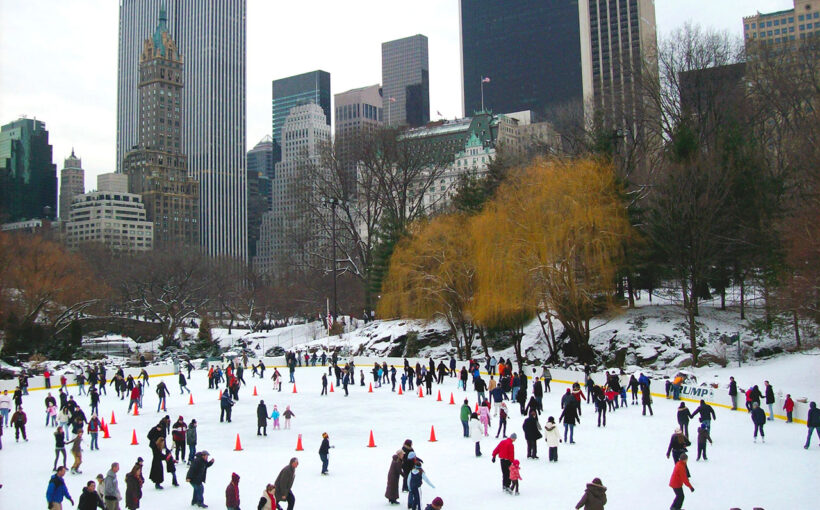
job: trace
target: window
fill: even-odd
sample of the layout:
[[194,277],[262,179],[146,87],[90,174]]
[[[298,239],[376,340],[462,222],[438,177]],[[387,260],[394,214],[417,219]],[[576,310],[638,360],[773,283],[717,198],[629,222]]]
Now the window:
[[802,14],[798,16],[798,20],[800,21],[804,21],[804,14],[803,16]]
[[775,25],[773,26],[779,26],[780,22],[780,20],[774,20],[773,24]]
[[767,21],[766,23],[766,27],[771,27],[772,25],[772,21]]

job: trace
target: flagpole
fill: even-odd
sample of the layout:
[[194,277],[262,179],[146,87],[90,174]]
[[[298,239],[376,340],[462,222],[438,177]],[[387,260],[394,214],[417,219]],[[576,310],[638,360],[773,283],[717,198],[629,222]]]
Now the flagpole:
[[484,110],[484,96],[483,92],[484,78],[482,77],[480,82],[481,94],[481,107],[482,113]]

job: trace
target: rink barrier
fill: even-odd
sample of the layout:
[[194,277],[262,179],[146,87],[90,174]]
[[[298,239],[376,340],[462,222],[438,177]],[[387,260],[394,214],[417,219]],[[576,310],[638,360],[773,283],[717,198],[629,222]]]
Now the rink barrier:
[[[708,385],[700,386],[684,385],[680,401],[699,404],[701,398],[711,406],[731,410],[731,400],[728,394],[728,387],[714,388]],[[373,367],[377,360],[380,364],[387,362],[388,366],[396,366],[398,371],[403,367],[405,358],[393,357],[356,356],[339,358],[340,363],[353,360],[356,367]],[[551,383],[570,385],[578,382],[585,391],[584,372],[550,367],[552,376]],[[151,378],[162,377],[177,377],[173,363],[164,363],[157,365],[149,365],[144,368]],[[246,372],[252,372],[251,362],[263,360],[266,369],[276,368],[288,370],[284,356],[275,357],[249,358],[249,367]],[[795,407],[793,413],[793,422],[805,425],[809,407],[808,403],[798,402],[795,397]],[[46,390],[43,376],[34,376],[29,378],[29,392]],[[773,406],[775,410],[775,418],[784,421],[788,418],[784,414],[777,414],[782,411],[784,395],[776,395],[776,400]],[[7,389],[11,394],[17,386],[17,379],[0,379],[0,392]],[[737,412],[749,413],[745,406],[745,394],[739,389]],[[128,367],[123,369],[126,377],[130,375],[136,379],[143,368],[137,367]],[[51,375],[51,391],[60,392],[59,375]],[[406,358],[413,367],[417,363],[429,366],[429,358]],[[604,382],[605,372],[596,372],[591,374],[596,383]],[[532,381],[532,368],[536,368],[539,376],[542,368],[525,365],[525,371],[528,375],[528,379]],[[654,387],[665,384],[665,379],[654,379],[652,383]],[[629,376],[620,376],[622,387],[628,384]],[[697,398],[682,396],[690,393],[705,392]],[[665,393],[651,392],[652,397],[666,398]],[[437,365],[439,361],[444,361],[449,371],[449,358],[435,359]],[[108,383],[116,370],[110,370],[106,377]],[[208,367],[222,365],[222,362],[209,362]],[[761,402],[761,407],[768,416],[768,406]],[[457,361],[458,370],[465,365],[465,361]],[[77,387],[76,382],[68,382],[67,387]],[[67,374],[70,380],[74,378],[74,372]],[[481,370],[482,374],[489,376],[488,372]],[[319,358],[316,367],[322,366]],[[324,366],[328,366],[330,362],[329,357]],[[184,365],[180,365],[180,370],[185,371]]]

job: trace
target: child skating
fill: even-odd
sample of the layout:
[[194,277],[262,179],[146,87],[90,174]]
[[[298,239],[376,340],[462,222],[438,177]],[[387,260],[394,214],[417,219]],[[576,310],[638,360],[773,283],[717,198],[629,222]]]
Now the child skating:
[[520,471],[520,461],[516,459],[512,463],[509,470],[510,472],[511,487],[510,488],[514,495],[519,495],[519,480],[521,480]]
[[295,415],[291,410],[289,405],[285,407],[287,408],[283,414],[284,420],[284,428],[286,429],[290,429],[290,424],[291,418],[295,416]]

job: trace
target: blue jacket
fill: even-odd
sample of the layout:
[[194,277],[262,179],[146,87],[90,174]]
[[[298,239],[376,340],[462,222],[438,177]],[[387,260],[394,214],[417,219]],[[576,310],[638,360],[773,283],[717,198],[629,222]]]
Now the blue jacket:
[[225,409],[232,407],[233,403],[230,394],[226,389],[223,393],[221,400],[221,407]]
[[57,475],[55,473],[51,478],[48,486],[46,495],[48,503],[62,503],[63,499],[66,498],[73,501],[67,489],[67,487],[63,479]]
[[807,427],[820,427],[820,409],[818,409],[815,402],[811,402],[807,417]]

